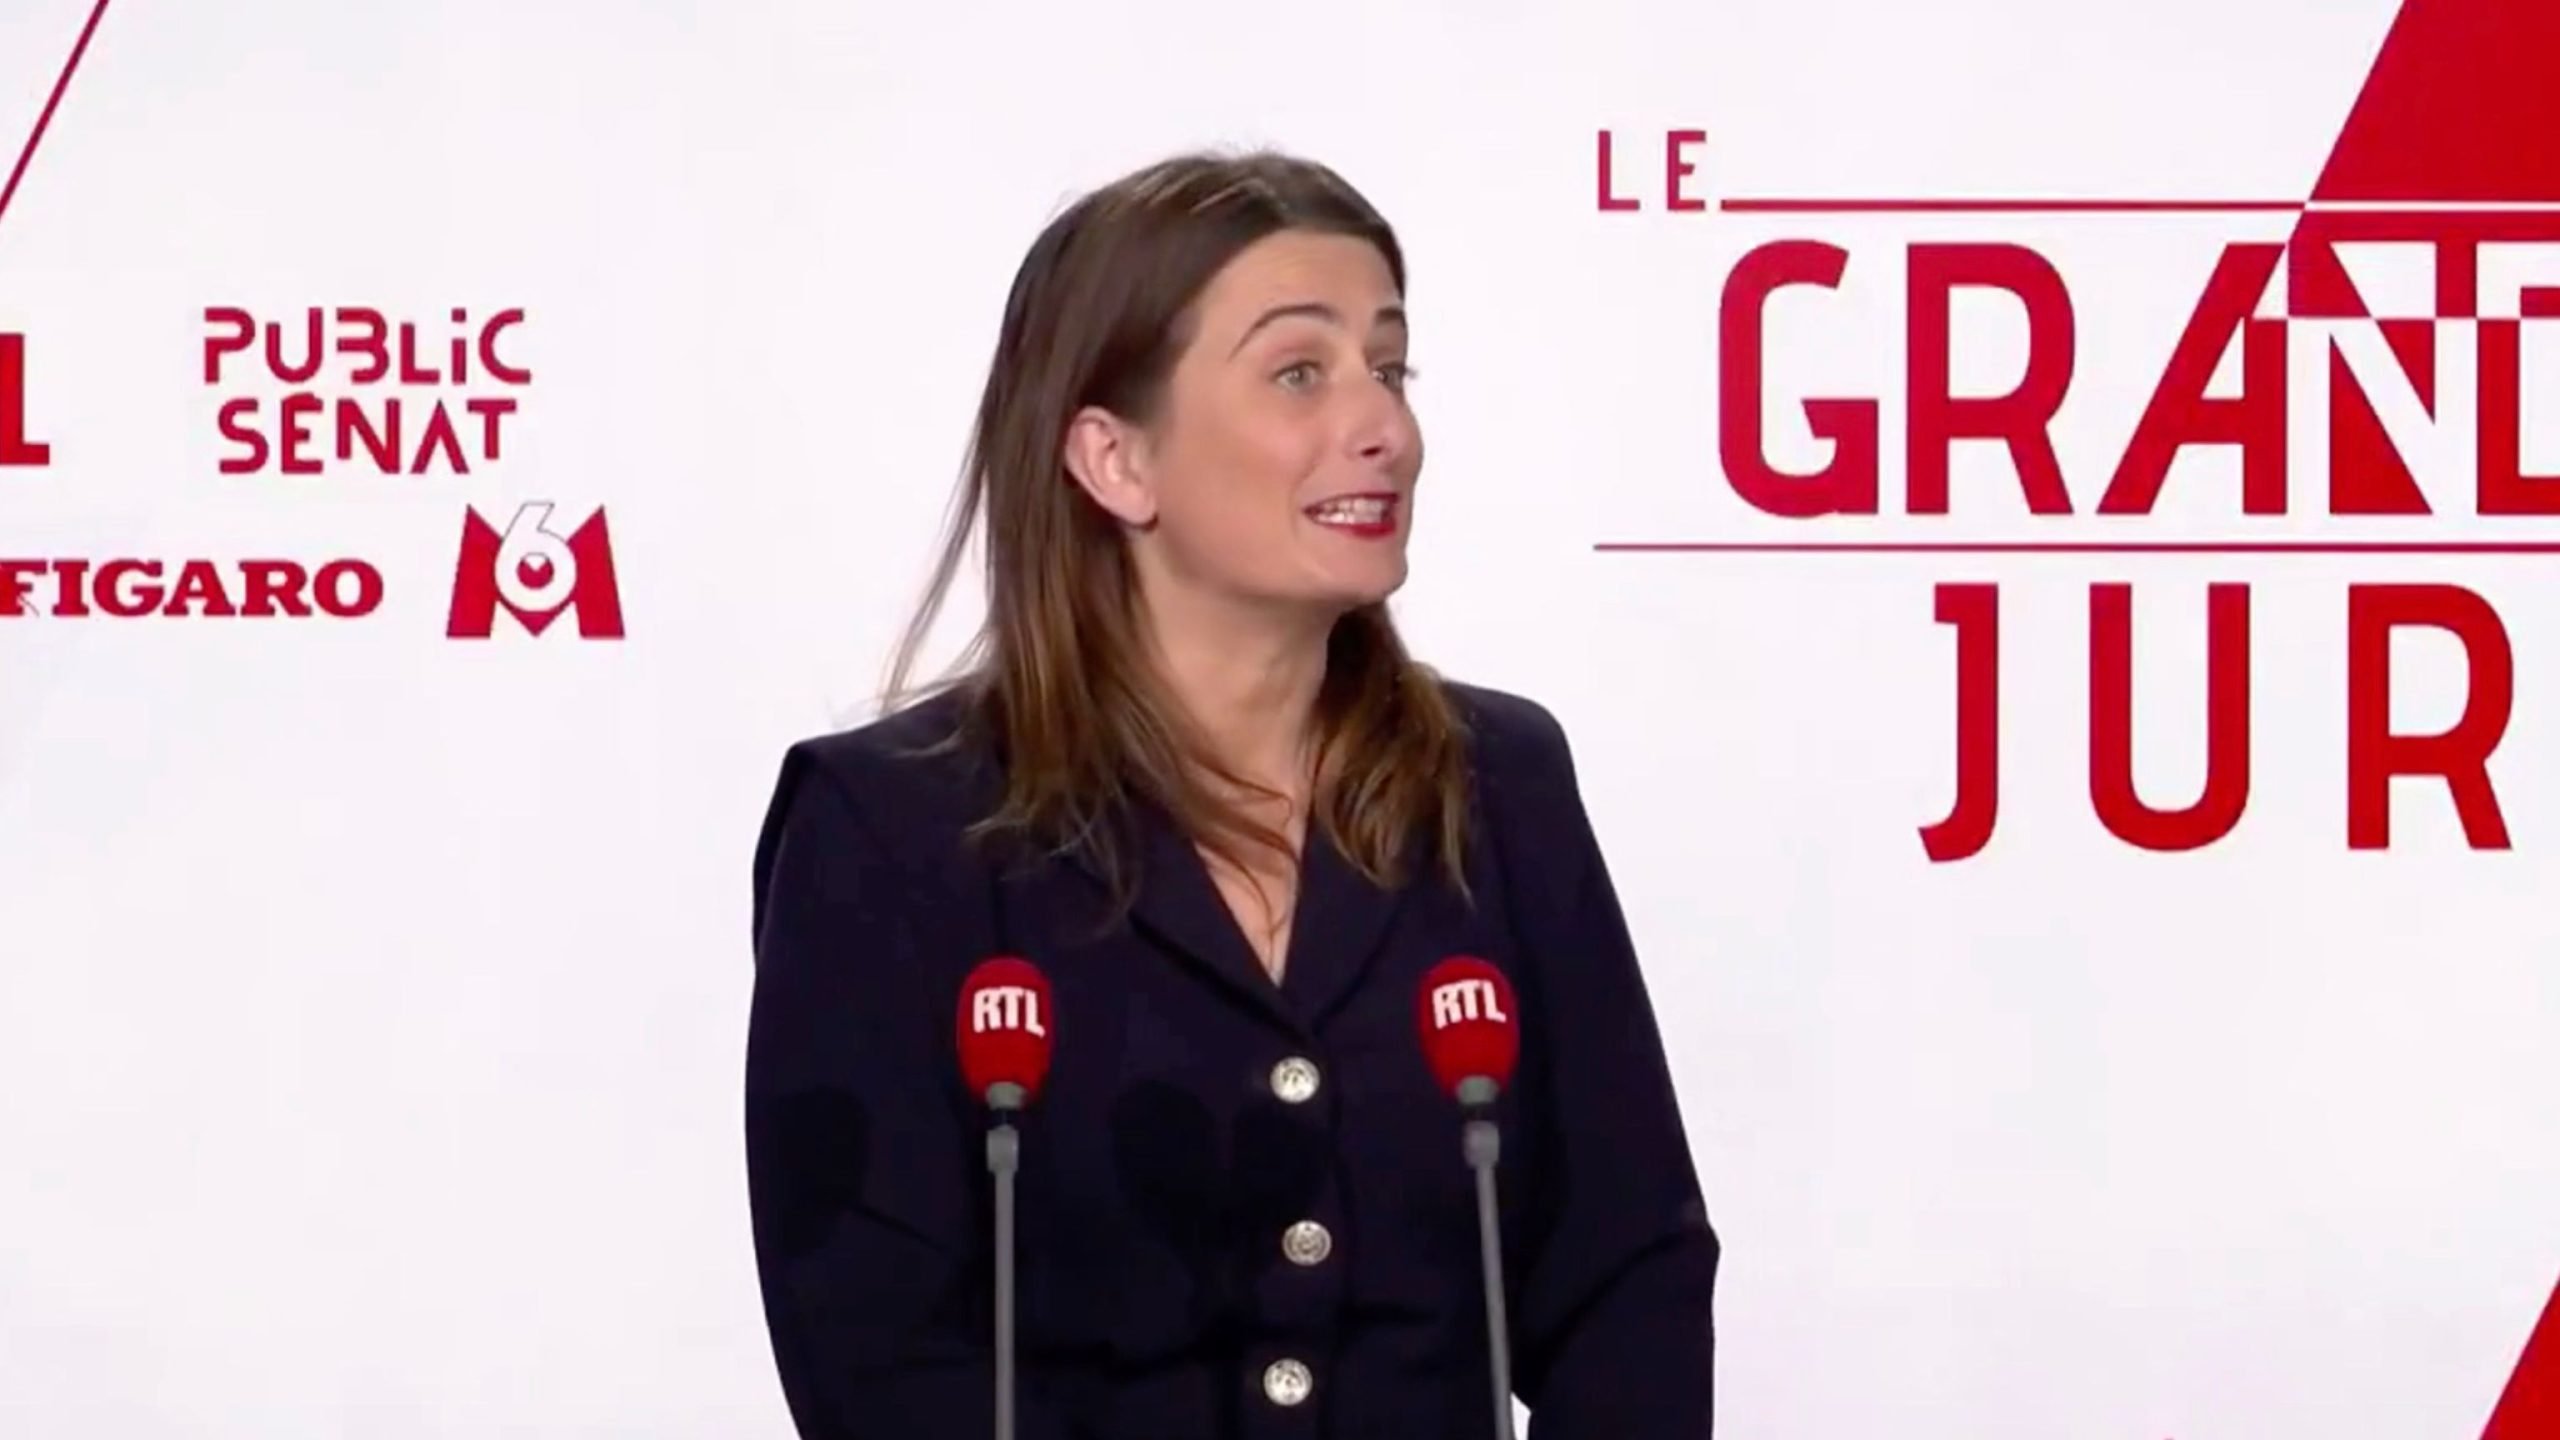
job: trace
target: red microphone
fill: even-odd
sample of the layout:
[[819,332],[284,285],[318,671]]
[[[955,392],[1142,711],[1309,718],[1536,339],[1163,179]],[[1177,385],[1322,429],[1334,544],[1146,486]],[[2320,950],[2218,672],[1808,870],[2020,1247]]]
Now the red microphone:
[[972,970],[961,987],[956,1023],[957,1046],[963,1075],[971,1092],[999,1111],[1018,1110],[1039,1094],[1048,1070],[1053,1048],[1051,991],[1043,974],[1028,961],[1012,956],[986,959]]
[[1511,1369],[1495,1168],[1499,1162],[1499,1132],[1491,1113],[1492,1103],[1510,1079],[1518,1057],[1519,1036],[1515,998],[1506,976],[1488,961],[1470,956],[1452,956],[1431,967],[1419,988],[1417,1016],[1424,1054],[1436,1078],[1464,1107],[1463,1154],[1474,1178],[1478,1212],[1479,1256],[1488,1325],[1487,1340],[1496,1440],[1512,1440]]
[[1038,1095],[1050,1066],[1053,1045],[1051,989],[1039,969],[1026,960],[1007,956],[984,960],[969,973],[960,990],[956,1021],[957,1050],[966,1084],[996,1115],[987,1138],[987,1162],[993,1183],[995,1341],[993,1402],[996,1440],[1013,1440],[1016,1423],[1016,1183],[1019,1172],[1020,1139],[1012,1118]]
[[1506,976],[1489,962],[1470,956],[1451,956],[1432,967],[1423,978],[1418,997],[1417,1018],[1425,1055],[1438,1081],[1464,1105],[1488,1104],[1510,1079],[1518,1056],[1519,1036],[1514,995]]

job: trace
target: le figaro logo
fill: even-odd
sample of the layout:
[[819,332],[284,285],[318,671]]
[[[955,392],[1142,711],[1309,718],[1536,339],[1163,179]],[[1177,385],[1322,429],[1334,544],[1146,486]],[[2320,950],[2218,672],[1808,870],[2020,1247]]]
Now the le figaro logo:
[[[365,559],[344,557],[313,564],[294,559],[29,558],[0,553],[0,619],[42,616],[58,618],[363,619],[378,611],[387,592],[383,571]],[[509,629],[539,636],[564,615],[574,615],[574,633],[591,641],[625,638],[621,598],[605,510],[597,506],[565,537],[551,527],[557,506],[539,500],[521,505],[501,531],[476,507],[466,507],[453,570],[446,629],[447,638],[487,640],[501,633],[500,614],[510,617]]]
[[[2351,851],[2391,848],[2394,806],[2444,805],[2472,849],[2509,849],[2508,812],[2490,768],[2515,718],[2517,658],[2497,599],[2544,586],[2560,547],[2560,143],[2560,4],[2550,0],[2412,0],[2401,8],[2317,178],[2297,199],[1709,199],[1704,131],[1598,136],[1598,209],[1604,213],[1706,211],[1740,246],[1723,279],[1716,350],[1717,460],[1746,531],[1714,540],[1610,542],[1601,549],[1965,566],[1934,584],[1931,619],[1953,640],[1955,747],[1951,806],[1917,831],[1931,861],[1958,862],[1987,849],[2000,813],[2002,674],[2086,676],[2088,800],[2105,832],[2141,850],[2196,851],[2233,833],[2250,804],[2253,664],[2301,665],[2325,650],[2343,670],[2343,841]],[[2174,590],[2203,579],[2205,777],[2192,799],[2141,794],[2134,781],[2133,579]],[[2098,568],[2087,587],[2086,654],[2003,654],[2001,575],[2024,581]],[[2176,276],[2175,324],[2134,323],[2107,308],[2131,278]],[[2450,696],[2436,673],[2393,662],[2399,637],[2457,657]],[[2341,630],[2303,633],[2288,616],[2314,595],[2336,605]],[[2066,257],[2111,243],[2103,281]],[[2253,616],[2251,576],[2279,581],[2277,601]],[[2173,241],[2134,263],[2129,232]],[[2454,716],[2424,728],[2407,723],[2411,709]],[[2529,722],[2512,739],[2549,744]]]
[[[422,321],[368,306],[306,306],[265,319],[248,306],[218,305],[204,309],[199,370],[213,396],[214,484],[253,487],[279,507],[300,503],[314,485],[454,484],[485,479],[499,468],[535,373],[518,348],[525,310],[449,307]],[[400,569],[361,555],[63,554],[15,526],[0,547],[0,619],[365,620],[384,610]],[[504,634],[620,640],[625,633],[622,598],[605,510],[596,504],[573,516],[562,502],[546,499],[486,511],[465,501],[446,565],[433,567],[448,639],[487,641]],[[0,331],[0,502],[27,485],[77,485],[84,480],[77,442],[45,428],[30,403],[36,351],[25,333]],[[21,190],[108,8],[101,0],[90,11],[0,191],[0,227],[30,222]]]

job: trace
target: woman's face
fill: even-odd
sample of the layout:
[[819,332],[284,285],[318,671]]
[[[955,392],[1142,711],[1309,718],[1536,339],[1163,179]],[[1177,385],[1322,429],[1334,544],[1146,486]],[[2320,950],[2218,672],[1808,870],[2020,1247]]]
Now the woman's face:
[[1142,577],[1159,602],[1167,589],[1230,603],[1335,613],[1385,599],[1402,584],[1423,440],[1405,394],[1408,333],[1399,295],[1384,257],[1366,241],[1329,234],[1282,231],[1240,252],[1208,285],[1194,307],[1194,331],[1153,423],[1139,431],[1079,428],[1070,445],[1070,466],[1098,501],[1132,527]]

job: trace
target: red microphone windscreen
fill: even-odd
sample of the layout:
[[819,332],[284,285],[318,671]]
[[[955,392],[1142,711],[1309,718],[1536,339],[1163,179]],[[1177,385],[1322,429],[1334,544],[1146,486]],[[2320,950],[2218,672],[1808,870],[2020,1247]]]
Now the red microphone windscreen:
[[1419,990],[1417,1018],[1424,1052],[1437,1080],[1454,1094],[1463,1080],[1479,1077],[1507,1087],[1518,1055],[1519,1039],[1514,993],[1505,975],[1489,962],[1470,956],[1452,956],[1436,964],[1424,977]]
[[1026,1100],[1038,1095],[1049,1067],[1053,1043],[1051,990],[1043,974],[1025,959],[998,956],[975,966],[961,988],[957,1017],[957,1046],[963,1075],[973,1095],[983,1099],[992,1085],[1009,1082],[1024,1089]]

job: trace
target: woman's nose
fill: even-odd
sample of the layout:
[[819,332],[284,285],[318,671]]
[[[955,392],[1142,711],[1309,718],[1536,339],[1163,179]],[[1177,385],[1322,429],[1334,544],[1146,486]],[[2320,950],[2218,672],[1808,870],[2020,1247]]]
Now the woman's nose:
[[1415,426],[1400,397],[1385,384],[1373,381],[1362,389],[1350,430],[1351,449],[1361,459],[1388,463],[1400,458],[1415,442]]

